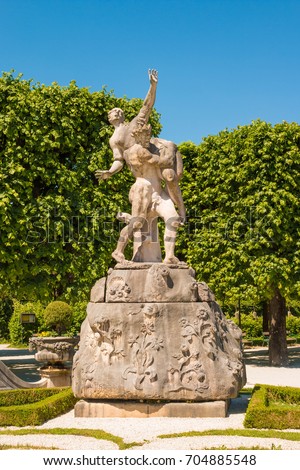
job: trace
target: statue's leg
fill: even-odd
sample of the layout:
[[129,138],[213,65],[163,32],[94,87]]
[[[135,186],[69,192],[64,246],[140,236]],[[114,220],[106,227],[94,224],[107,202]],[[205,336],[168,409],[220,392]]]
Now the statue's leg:
[[133,186],[134,190],[130,194],[132,206],[132,212],[130,221],[128,226],[131,234],[135,231],[141,229],[147,219],[147,212],[152,200],[151,197],[153,192],[152,187],[150,183],[141,181],[137,181]]
[[163,192],[161,196],[161,201],[157,204],[156,209],[157,214],[164,220],[165,224],[164,244],[165,252],[165,258],[163,262],[167,264],[177,264],[181,261],[174,255],[175,249],[175,244],[177,232],[177,228],[181,225],[181,218],[176,211],[175,207],[171,199]]
[[125,261],[124,251],[129,241],[129,233],[128,226],[126,226],[121,230],[120,235],[117,244],[116,250],[112,253],[112,258],[114,258],[117,262],[122,263]]
[[[112,256],[117,262],[122,263],[125,261],[124,251],[129,241],[129,234],[128,225],[121,230],[116,249],[112,254]],[[124,222],[127,224],[129,224],[131,218],[131,214],[126,213],[122,212],[118,212],[117,216],[116,216],[119,221]]]
[[148,208],[151,202],[152,189],[150,184],[146,184],[138,180],[132,187],[129,195],[132,206],[132,214],[120,213],[116,216],[119,219],[129,224],[121,230],[116,249],[112,254],[112,256],[117,262],[124,263],[125,261],[124,251],[128,243],[141,229],[144,225],[147,217]]
[[182,220],[182,223],[184,223],[186,217],[186,213],[184,204],[181,191],[179,185],[178,178],[174,170],[170,169],[163,169],[161,173],[163,178],[166,183],[166,188],[169,195],[173,202],[177,206],[179,214]]

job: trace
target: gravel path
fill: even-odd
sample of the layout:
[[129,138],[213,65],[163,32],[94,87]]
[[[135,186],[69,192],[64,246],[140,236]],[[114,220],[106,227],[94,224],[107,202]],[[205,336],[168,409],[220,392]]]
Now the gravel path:
[[118,445],[110,441],[96,439],[91,437],[73,436],[66,435],[64,436],[39,434],[39,435],[10,436],[6,435],[0,436],[0,446],[4,445],[15,446],[25,446],[29,445],[31,446],[59,450],[100,450],[98,449],[107,450],[118,450]]
[[275,446],[280,448],[283,450],[300,450],[300,442],[297,442],[286,440],[266,438],[254,439],[250,437],[234,436],[199,436],[197,437],[184,437],[173,439],[156,440],[142,446],[138,450],[170,450],[174,449],[179,450],[195,450],[216,448],[224,446],[228,449],[236,449],[240,447],[251,449],[251,447],[258,446],[262,448],[270,449]]
[[[240,447],[249,448],[258,446],[262,448],[270,449],[276,447],[285,450],[300,450],[300,442],[271,438],[256,438],[237,436],[196,436],[194,437],[179,437],[175,439],[155,439],[140,446],[134,446],[126,451],[143,450],[196,450],[214,448],[224,446],[229,449],[236,449]],[[118,450],[118,446],[110,441],[96,439],[77,436],[53,436],[40,434],[34,436],[9,436],[5,435],[0,437],[0,446],[4,445],[15,446],[32,446],[54,450]]]

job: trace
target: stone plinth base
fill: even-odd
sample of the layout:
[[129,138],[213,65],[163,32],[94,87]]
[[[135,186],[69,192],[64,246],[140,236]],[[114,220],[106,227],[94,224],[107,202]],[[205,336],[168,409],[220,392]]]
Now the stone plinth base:
[[[160,415],[154,414],[167,403],[166,410],[170,407],[175,410],[179,405],[169,404],[183,402],[184,409],[201,409],[203,403],[214,402],[227,400],[237,397],[240,390],[246,382],[246,376],[241,339],[243,333],[233,321],[227,320],[207,285],[196,281],[193,270],[185,265],[166,265],[162,263],[134,263],[129,266],[120,265],[109,271],[108,276],[97,281],[92,289],[86,317],[81,327],[79,347],[74,356],[73,364],[72,387],[75,397],[100,403],[115,402],[161,403],[150,412],[151,416],[171,416],[164,410]],[[149,414],[144,404],[139,409],[144,417]],[[172,416],[177,416],[177,411],[170,411]],[[187,416],[194,416],[191,410]]]
[[96,418],[147,418],[156,417],[191,418],[226,417],[230,400],[223,400],[207,402],[189,403],[178,402],[162,403],[149,403],[133,401],[107,401],[81,400],[76,403],[74,411],[75,417]]
[[46,388],[71,386],[72,381],[71,380],[71,369],[69,368],[42,368],[38,371],[40,371],[41,378],[45,380],[46,378]]

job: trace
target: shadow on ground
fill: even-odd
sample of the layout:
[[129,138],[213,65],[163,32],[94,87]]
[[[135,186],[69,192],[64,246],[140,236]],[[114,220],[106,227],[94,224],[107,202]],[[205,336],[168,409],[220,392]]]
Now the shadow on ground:
[[8,348],[6,349],[0,349],[0,360],[2,360],[9,356],[10,357],[14,357],[29,356],[33,357],[33,353],[27,349],[14,349]]
[[[256,349],[252,348],[254,349],[249,349],[244,352],[244,357],[246,365],[254,365],[260,367],[264,367],[269,366],[269,361],[268,350],[267,348],[261,349]],[[300,368],[300,346],[293,347],[289,347],[288,349],[289,363],[288,367],[293,368]]]

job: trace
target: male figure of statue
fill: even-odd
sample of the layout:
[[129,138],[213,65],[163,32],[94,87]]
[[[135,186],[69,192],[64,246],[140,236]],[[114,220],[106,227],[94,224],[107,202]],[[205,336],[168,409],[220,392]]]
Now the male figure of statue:
[[[129,198],[132,204],[132,215],[127,217],[128,227],[122,230],[117,248],[112,256],[119,262],[124,262],[124,250],[129,238],[132,238],[133,232],[141,229],[143,225],[142,221],[150,220],[148,216],[153,202],[154,192],[162,200],[170,202],[161,204],[159,210],[156,203],[155,210],[156,214],[163,218],[166,224],[165,239],[165,263],[178,263],[178,259],[174,255],[175,240],[177,227],[185,221],[185,209],[179,185],[179,181],[182,174],[182,160],[175,143],[157,138],[151,138],[151,126],[146,126],[155,101],[157,82],[157,74],[155,70],[149,70],[150,88],[139,113],[131,122],[125,124],[123,111],[116,107],[109,112],[109,122],[116,128],[110,140],[110,145],[113,152],[114,162],[109,170],[97,170],[95,174],[98,179],[107,179],[122,169],[125,161],[136,178],[136,182],[131,189]],[[162,188],[162,180],[165,180],[165,189]],[[174,204],[178,207],[179,217],[176,211]]]
[[152,221],[160,217],[164,220],[165,224],[164,244],[165,252],[165,256],[164,263],[171,264],[178,264],[179,260],[174,256],[175,243],[177,228],[182,222],[169,195],[162,186],[159,165],[160,156],[150,153],[150,149],[151,125],[144,125],[137,128],[133,133],[136,143],[124,152],[124,157],[136,180],[129,192],[129,197],[132,207],[132,211],[131,215],[125,213],[125,218],[128,224],[121,232],[117,247],[112,255],[118,262],[125,262],[124,251],[129,239],[133,238],[134,233],[140,231],[145,225],[149,229]]

